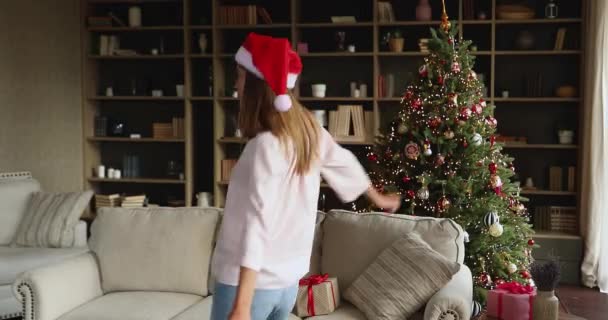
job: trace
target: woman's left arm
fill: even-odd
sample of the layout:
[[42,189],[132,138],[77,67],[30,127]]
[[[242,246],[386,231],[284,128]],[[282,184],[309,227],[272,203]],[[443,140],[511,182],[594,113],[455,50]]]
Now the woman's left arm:
[[230,320],[249,320],[251,317],[251,308],[256,284],[257,272],[251,269],[242,266],[240,270],[239,285],[237,293],[234,303],[233,311],[230,316]]

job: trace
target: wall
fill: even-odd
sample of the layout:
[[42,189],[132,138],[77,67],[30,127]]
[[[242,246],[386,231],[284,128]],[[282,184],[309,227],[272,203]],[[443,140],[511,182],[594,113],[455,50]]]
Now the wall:
[[78,190],[82,188],[83,173],[82,166],[81,91],[80,34],[80,6],[78,0],[0,0],[0,85],[0,172],[30,170],[46,191],[57,191]]

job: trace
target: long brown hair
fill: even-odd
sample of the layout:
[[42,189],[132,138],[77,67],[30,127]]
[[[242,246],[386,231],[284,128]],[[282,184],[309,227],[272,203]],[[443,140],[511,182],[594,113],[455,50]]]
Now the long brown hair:
[[[318,148],[320,137],[320,128],[309,110],[305,108],[290,94],[293,105],[287,112],[280,112],[275,109],[273,104],[275,97],[274,93],[264,80],[259,79],[247,70],[238,121],[240,130],[245,137],[252,138],[262,132],[270,132],[278,138],[284,149],[286,155],[292,154],[296,157],[295,168],[296,174],[305,174],[310,169],[312,164],[318,157]],[[288,146],[292,146],[293,150],[288,150]]]

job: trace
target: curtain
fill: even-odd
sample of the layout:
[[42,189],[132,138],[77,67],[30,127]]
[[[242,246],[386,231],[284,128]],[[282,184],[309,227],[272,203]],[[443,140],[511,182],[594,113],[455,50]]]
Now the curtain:
[[585,64],[583,124],[581,128],[583,147],[582,161],[581,192],[580,205],[581,211],[581,232],[584,238],[585,252],[583,263],[581,267],[583,284],[589,287],[599,287],[602,292],[608,293],[608,144],[608,23],[605,19],[608,15],[608,1],[586,1],[585,18]]

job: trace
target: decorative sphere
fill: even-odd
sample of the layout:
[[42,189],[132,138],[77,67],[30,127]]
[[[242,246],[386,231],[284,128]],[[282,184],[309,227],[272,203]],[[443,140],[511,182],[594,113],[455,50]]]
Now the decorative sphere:
[[429,196],[430,196],[429,191],[429,190],[425,185],[418,190],[416,194],[418,198],[422,199],[423,200],[428,200]]
[[403,123],[401,123],[398,127],[397,132],[400,134],[406,134],[404,133],[408,132],[408,127]]
[[481,145],[483,141],[483,137],[478,133],[475,133],[471,139],[471,143],[475,146],[479,146]]
[[500,237],[503,233],[504,229],[502,225],[499,223],[495,223],[489,227],[489,234],[494,237]]
[[463,236],[465,244],[466,243],[470,242],[470,237],[468,233],[469,232],[464,231]]
[[533,246],[535,243],[534,239],[530,239],[529,238],[528,243],[529,246]]
[[428,148],[425,148],[424,153],[425,156],[430,156],[432,155],[432,151],[430,147],[426,147]]
[[444,196],[442,196],[437,203],[437,209],[439,212],[443,212],[447,211],[450,207],[451,206],[451,202]]
[[453,131],[448,129],[449,130],[445,131],[444,136],[446,139],[453,139],[455,134],[454,133]]
[[503,185],[501,179],[498,175],[494,174],[493,174],[490,179],[490,183],[493,188],[498,188],[502,186]]
[[526,270],[522,270],[520,274],[521,274],[522,278],[526,279],[530,279],[531,277],[530,273]]
[[495,224],[498,224],[500,221],[498,214],[496,211],[491,211],[487,213],[484,218],[484,225],[487,227],[489,227]]
[[514,263],[510,263],[507,268],[508,272],[511,274],[515,273],[517,271],[517,267]]

